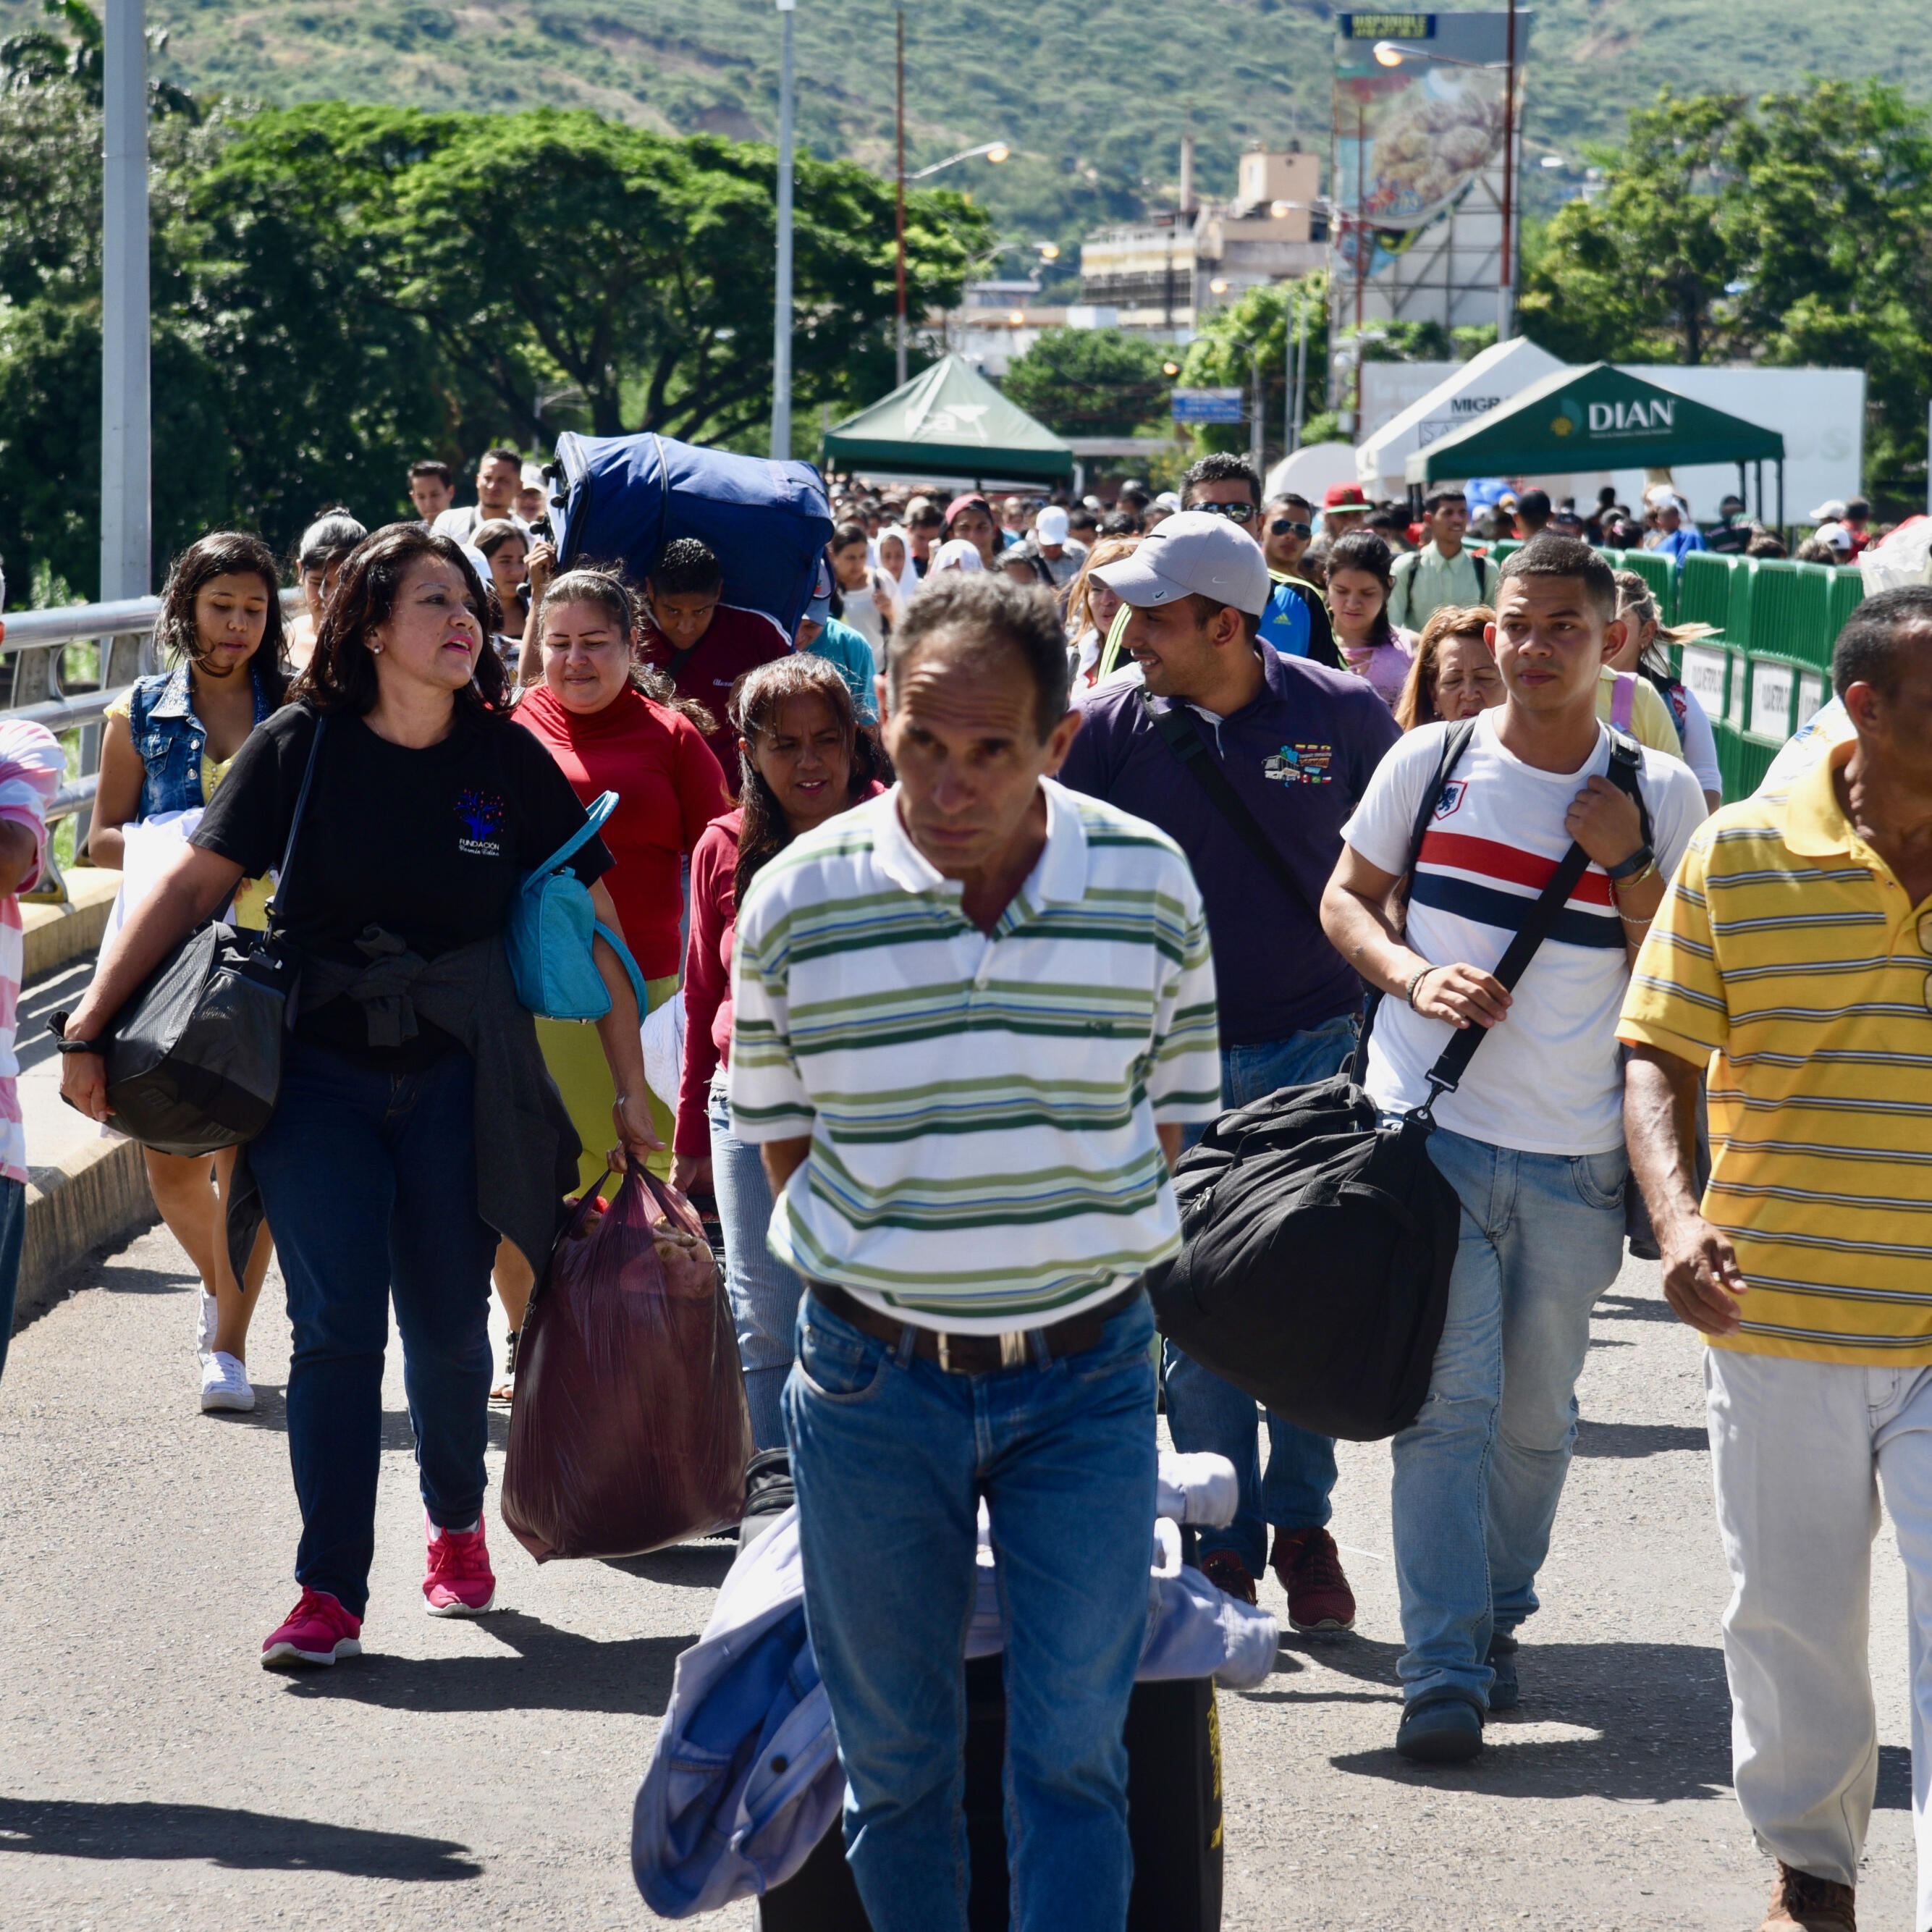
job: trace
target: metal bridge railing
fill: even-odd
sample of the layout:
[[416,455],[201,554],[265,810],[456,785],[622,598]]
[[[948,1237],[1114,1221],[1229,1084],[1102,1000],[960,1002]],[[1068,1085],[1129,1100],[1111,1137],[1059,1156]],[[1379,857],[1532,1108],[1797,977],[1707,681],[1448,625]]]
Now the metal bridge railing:
[[[79,770],[63,784],[49,808],[49,819],[89,814],[98,784],[101,723],[109,707],[144,672],[153,668],[152,632],[161,605],[158,596],[4,614],[0,656],[13,658],[13,703],[0,710],[0,716],[40,722],[56,734],[80,728]],[[63,688],[62,654],[71,644],[100,644],[100,676],[97,686],[68,692]],[[280,592],[285,620],[304,608],[298,590]],[[76,843],[85,843],[86,826],[76,828]]]

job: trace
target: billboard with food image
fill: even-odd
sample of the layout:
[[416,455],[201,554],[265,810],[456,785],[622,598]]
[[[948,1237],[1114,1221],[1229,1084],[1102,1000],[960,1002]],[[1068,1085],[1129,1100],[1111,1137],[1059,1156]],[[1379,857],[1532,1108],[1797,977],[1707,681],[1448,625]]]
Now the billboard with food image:
[[[1445,321],[1456,320],[1462,285],[1481,286],[1484,253],[1492,304],[1501,228],[1501,180],[1505,132],[1508,16],[1502,12],[1420,14],[1386,12],[1340,14],[1333,105],[1333,238],[1341,276],[1372,281],[1393,273],[1439,224],[1463,227],[1452,242],[1436,234],[1420,250],[1431,259],[1424,277],[1442,298],[1416,308],[1393,288],[1384,292],[1396,313],[1431,314]],[[1530,16],[1517,12],[1515,37],[1519,107]]]

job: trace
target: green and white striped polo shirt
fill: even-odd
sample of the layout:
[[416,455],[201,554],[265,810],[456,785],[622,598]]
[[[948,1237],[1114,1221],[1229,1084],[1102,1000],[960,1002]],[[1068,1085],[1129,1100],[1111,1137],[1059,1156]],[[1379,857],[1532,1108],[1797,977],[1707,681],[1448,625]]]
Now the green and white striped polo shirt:
[[1040,860],[989,935],[962,914],[959,883],[941,878],[903,830],[895,788],[802,836],[766,866],[736,915],[730,1091],[734,1132],[750,1143],[811,1136],[811,1150],[779,1200],[770,1228],[772,1252],[806,1276],[836,1282],[875,1307],[952,1333],[993,1333],[1055,1322],[1099,1301],[1178,1246],[1178,1214],[1154,1124],[1212,1120],[1220,1107],[1216,990],[1202,901],[1186,859],[1164,832],[1108,805],[1046,782],[1048,836]]

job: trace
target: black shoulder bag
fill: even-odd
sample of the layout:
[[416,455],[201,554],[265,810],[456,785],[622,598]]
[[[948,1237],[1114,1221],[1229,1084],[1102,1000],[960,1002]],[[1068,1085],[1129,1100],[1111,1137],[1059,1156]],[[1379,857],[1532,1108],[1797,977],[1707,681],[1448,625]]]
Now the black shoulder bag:
[[[267,1125],[278,1096],[286,1004],[300,962],[286,935],[280,913],[326,722],[319,714],[265,932],[250,934],[211,919],[189,934],[154,970],[104,1030],[101,1043],[112,1126],[143,1145],[165,1154],[196,1157],[251,1140]],[[67,1015],[56,1014],[50,1027],[64,1036]],[[62,1037],[64,1050],[83,1050]]]
[[[1312,1430],[1349,1440],[1375,1440],[1396,1433],[1414,1420],[1427,1394],[1459,1239],[1460,1202],[1426,1151],[1437,1096],[1457,1087],[1486,1030],[1474,1025],[1455,1033],[1429,1072],[1430,1100],[1390,1124],[1361,1085],[1375,1008],[1372,1000],[1352,1068],[1326,1081],[1284,1089],[1221,1117],[1175,1172],[1184,1247],[1146,1277],[1160,1329],[1193,1359],[1276,1412]],[[1589,862],[1574,843],[1494,969],[1505,988],[1516,986]],[[1183,760],[1251,849],[1265,837],[1184,718],[1201,756]],[[1414,825],[1408,872],[1412,874],[1444,784],[1474,730],[1470,720],[1450,728]],[[1642,754],[1633,741],[1613,731],[1611,779],[1638,800],[1647,841],[1650,826],[1636,782]]]

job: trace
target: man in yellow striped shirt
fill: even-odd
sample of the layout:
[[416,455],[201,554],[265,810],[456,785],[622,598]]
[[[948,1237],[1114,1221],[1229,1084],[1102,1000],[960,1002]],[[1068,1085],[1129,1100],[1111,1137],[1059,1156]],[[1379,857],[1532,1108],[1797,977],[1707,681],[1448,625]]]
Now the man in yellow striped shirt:
[[[1633,1049],[1624,1096],[1627,1143],[1658,1233],[1666,1297],[1682,1318],[1706,1334],[1707,1402],[1718,1514],[1734,1590],[1724,1619],[1737,1796],[1760,1843],[1779,1863],[1765,1932],[1852,1932],[1856,1876],[1874,1794],[1878,1753],[1867,1656],[1870,1556],[1882,1482],[1909,1572],[1919,1925],[1932,1924],[1932,1835],[1924,1775],[1932,1720],[1932,588],[1877,595],[1855,611],[1836,645],[1833,685],[1857,735],[1784,787],[1719,811],[1694,837],[1638,958],[1619,1031]],[[1691,1180],[1697,1079],[1708,1062],[1714,1168],[1700,1208]]]

